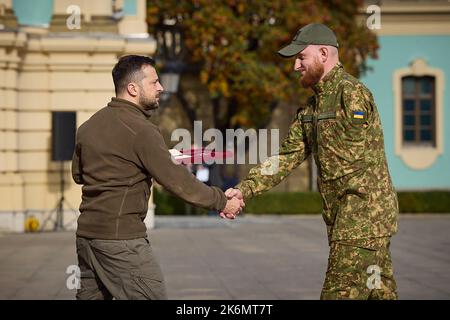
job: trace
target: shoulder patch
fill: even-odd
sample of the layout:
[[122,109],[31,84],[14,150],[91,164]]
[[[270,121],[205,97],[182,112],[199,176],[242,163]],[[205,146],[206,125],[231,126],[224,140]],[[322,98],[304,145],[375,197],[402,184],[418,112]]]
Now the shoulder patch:
[[363,111],[353,111],[353,118],[356,119],[364,119],[365,112]]

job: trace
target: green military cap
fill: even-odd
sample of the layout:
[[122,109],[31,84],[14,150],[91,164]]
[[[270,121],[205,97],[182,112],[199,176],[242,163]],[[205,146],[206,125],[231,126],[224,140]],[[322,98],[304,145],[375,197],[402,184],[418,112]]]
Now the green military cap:
[[304,50],[308,45],[329,45],[338,48],[338,43],[335,35],[333,31],[329,28],[323,24],[317,23],[311,23],[301,28],[297,33],[291,43],[280,50],[278,52],[281,56],[286,57],[291,57],[296,55],[300,52]]

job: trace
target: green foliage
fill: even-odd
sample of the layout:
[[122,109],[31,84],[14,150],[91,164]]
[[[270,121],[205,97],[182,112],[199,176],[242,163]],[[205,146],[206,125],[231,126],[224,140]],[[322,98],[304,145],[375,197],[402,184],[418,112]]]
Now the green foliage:
[[161,191],[155,188],[153,190],[154,201],[156,205],[155,214],[162,215],[174,215],[186,212],[185,203],[184,205],[183,201],[167,192]]
[[[293,192],[291,193],[269,193],[253,198],[246,206],[245,211],[251,213],[293,214],[298,213],[306,214],[307,213],[319,213],[322,209],[322,203],[319,193],[311,192]],[[446,191],[412,192],[406,192],[402,191],[397,193],[399,202],[400,213],[450,213],[450,192]]]
[[[255,214],[317,214],[321,212],[322,208],[322,201],[319,193],[315,192],[299,192],[277,193],[274,192],[262,194],[246,202],[245,212]],[[405,213],[450,213],[450,191],[431,191],[427,192],[398,192],[400,212]],[[156,214],[160,215],[181,214],[187,214],[186,206],[182,200],[164,191],[155,191]],[[191,207],[191,214],[206,214],[206,210]]]
[[299,86],[299,75],[293,71],[293,59],[283,59],[275,53],[281,48],[289,43],[300,27],[312,22],[321,22],[326,24],[336,32],[340,46],[340,59],[348,71],[356,76],[365,69],[365,61],[368,56],[375,57],[378,46],[376,37],[364,24],[358,25],[356,18],[358,8],[364,4],[363,0],[278,0],[149,0],[147,3],[149,32],[154,34],[157,27],[166,19],[174,19],[182,29],[184,41],[189,53],[187,59],[192,64],[200,64],[200,80],[207,85],[212,98],[225,99],[232,105],[233,113],[225,113],[226,119],[217,119],[228,127],[262,127],[269,118],[272,109],[278,100],[289,101],[297,104],[306,97],[307,92]]
[[428,212],[441,213],[450,213],[450,192],[446,191],[432,191],[428,192],[399,192],[398,195],[399,203],[401,212],[414,213],[424,213]]
[[300,213],[304,214],[315,213],[320,213],[322,209],[322,201],[319,193],[315,192],[299,192],[277,193],[267,193],[256,197],[246,203],[245,212],[251,213],[272,214],[296,214]]
[[178,215],[191,214],[193,215],[206,214],[207,210],[199,208],[194,207],[186,203],[179,198],[166,191],[161,191],[155,188],[153,190],[154,201],[156,205],[155,212],[156,215]]

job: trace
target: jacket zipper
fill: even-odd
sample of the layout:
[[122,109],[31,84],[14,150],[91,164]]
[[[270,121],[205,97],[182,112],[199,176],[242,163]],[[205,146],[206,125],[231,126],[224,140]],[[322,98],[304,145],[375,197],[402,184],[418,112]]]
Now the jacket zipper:
[[318,124],[318,113],[319,105],[318,107],[319,102],[317,98],[314,108],[313,117],[313,146],[314,154],[316,155],[315,159],[316,161],[315,162],[317,169],[318,176],[320,177],[321,175],[320,161],[318,153],[318,136],[319,134],[318,129],[319,131]]

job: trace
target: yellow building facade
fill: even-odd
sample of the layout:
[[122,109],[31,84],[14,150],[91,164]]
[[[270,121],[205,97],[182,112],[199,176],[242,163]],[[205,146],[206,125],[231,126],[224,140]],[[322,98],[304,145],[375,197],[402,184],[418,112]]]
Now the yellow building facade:
[[[145,0],[118,1],[106,0],[87,1],[83,0],[44,0],[38,1],[0,0],[0,231],[24,231],[26,220],[31,217],[36,218],[44,229],[52,229],[55,222],[54,210],[60,199],[60,163],[51,160],[52,111],[76,111],[77,127],[88,119],[92,114],[107,104],[114,93],[111,71],[119,56],[130,54],[153,55],[156,49],[156,41],[147,33]],[[70,160],[63,163],[65,184],[64,223],[66,228],[74,228],[81,197],[81,188],[73,183],[70,172]]]

